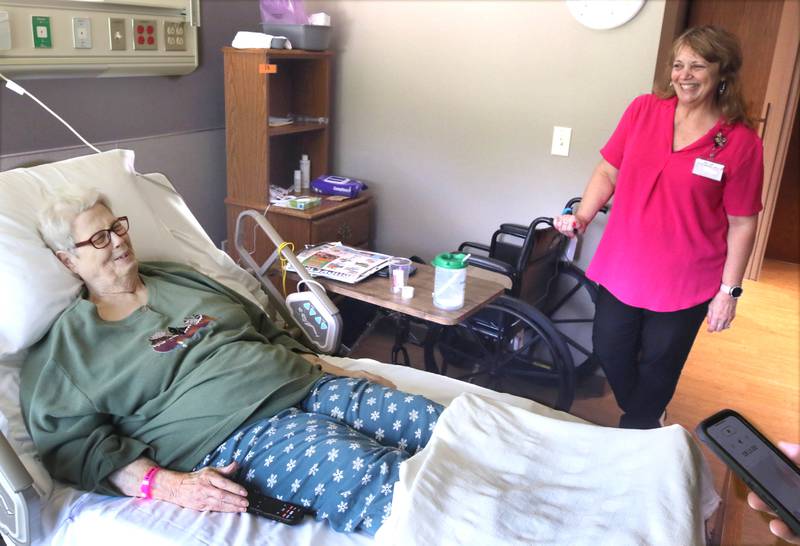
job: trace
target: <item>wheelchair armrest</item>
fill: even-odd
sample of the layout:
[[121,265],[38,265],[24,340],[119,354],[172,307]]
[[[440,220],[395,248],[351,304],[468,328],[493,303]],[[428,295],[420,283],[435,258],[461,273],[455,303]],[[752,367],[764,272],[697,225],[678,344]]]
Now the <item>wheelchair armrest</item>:
[[472,255],[467,261],[468,264],[485,270],[504,275],[512,279],[514,278],[515,269],[508,263],[493,258],[482,256],[476,256]]
[[528,228],[529,226],[518,224],[509,223],[505,223],[500,226],[499,230],[501,233],[520,237],[521,238],[525,238],[527,234]]
[[480,250],[486,252],[490,252],[490,247],[485,244],[474,242],[462,242],[457,251],[462,252],[468,248]]

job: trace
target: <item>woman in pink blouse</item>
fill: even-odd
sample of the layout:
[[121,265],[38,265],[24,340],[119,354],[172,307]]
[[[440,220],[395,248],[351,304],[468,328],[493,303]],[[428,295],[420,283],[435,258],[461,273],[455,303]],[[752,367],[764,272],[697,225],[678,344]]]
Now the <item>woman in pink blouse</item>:
[[577,212],[556,217],[554,226],[569,237],[583,233],[598,211],[614,195],[611,217],[586,275],[600,285],[593,337],[595,355],[603,368],[623,414],[619,426],[629,428],[659,427],[699,328],[705,317],[710,333],[728,329],[733,320],[746,264],[754,243],[763,177],[762,145],[747,116],[739,76],[742,58],[738,40],[720,27],[705,26],[687,30],[673,44],[668,76],[656,94],[637,97],[628,107],[612,136],[600,152],[603,157],[591,176]]

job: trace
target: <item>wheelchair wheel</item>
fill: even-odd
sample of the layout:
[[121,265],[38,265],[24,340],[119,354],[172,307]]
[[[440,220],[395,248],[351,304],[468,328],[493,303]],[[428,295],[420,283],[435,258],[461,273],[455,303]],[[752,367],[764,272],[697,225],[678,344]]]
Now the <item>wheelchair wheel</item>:
[[582,269],[567,261],[560,261],[558,265],[558,274],[550,288],[547,299],[541,307],[567,345],[579,376],[584,376],[594,371],[597,363],[591,357],[593,348],[592,335],[595,307],[598,291],[597,285],[586,277]]
[[541,311],[520,300],[503,296],[457,326],[430,328],[425,343],[425,361],[427,370],[446,374],[451,367],[465,370],[457,378],[472,382],[480,376],[486,376],[490,387],[504,390],[502,378],[507,377],[523,377],[538,382],[557,386],[557,395],[554,405],[556,409],[568,411],[574,398],[575,381],[573,361],[564,340]]

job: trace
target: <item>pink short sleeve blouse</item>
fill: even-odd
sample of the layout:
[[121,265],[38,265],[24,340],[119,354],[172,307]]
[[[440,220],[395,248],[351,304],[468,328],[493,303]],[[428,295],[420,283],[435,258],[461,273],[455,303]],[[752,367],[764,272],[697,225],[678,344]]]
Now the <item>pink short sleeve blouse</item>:
[[[653,95],[642,95],[630,104],[613,134],[601,151],[602,156],[619,171],[611,214],[605,231],[586,275],[602,285],[621,301],[632,306],[663,312],[685,309],[711,299],[719,289],[727,248],[728,216],[752,216],[761,210],[761,192],[763,177],[763,145],[754,131],[741,124],[730,125],[721,121],[700,139],[678,151],[672,151],[674,114],[677,102],[676,98],[663,100]],[[697,157],[725,165],[722,180],[718,181],[692,173]],[[725,144],[715,149],[715,135],[724,136]]]

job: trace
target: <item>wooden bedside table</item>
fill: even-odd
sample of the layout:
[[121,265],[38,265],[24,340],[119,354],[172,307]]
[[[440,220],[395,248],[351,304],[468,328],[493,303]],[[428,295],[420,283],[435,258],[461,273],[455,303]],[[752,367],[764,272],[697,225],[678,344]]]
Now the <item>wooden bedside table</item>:
[[[297,210],[292,208],[271,206],[266,217],[286,242],[293,242],[295,255],[309,245],[339,241],[348,246],[367,248],[371,247],[371,233],[373,209],[373,201],[369,190],[360,192],[359,197],[338,201],[331,200],[322,195],[322,205],[306,210]],[[274,251],[275,246],[264,233],[257,229],[255,242],[252,234],[246,230],[244,240],[246,247],[253,250],[256,261],[262,263]],[[263,205],[242,203],[228,197],[225,201],[228,211],[228,232],[232,237],[235,231],[236,218],[240,212],[251,208],[263,212]],[[229,253],[237,259],[232,238],[229,242]],[[318,196],[320,194],[305,194]]]

